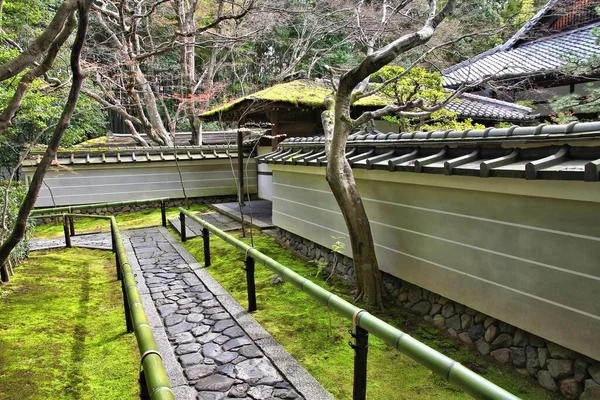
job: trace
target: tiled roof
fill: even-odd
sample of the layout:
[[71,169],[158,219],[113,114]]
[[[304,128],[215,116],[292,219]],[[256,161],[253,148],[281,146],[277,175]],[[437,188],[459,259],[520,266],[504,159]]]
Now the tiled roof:
[[[600,161],[600,122],[576,123],[565,125],[542,125],[531,127],[491,128],[483,130],[416,132],[395,134],[391,133],[356,134],[349,136],[346,156],[352,168],[379,169],[394,171],[435,173],[439,174],[536,179],[599,181]],[[315,166],[323,166],[327,164],[323,137],[291,138],[281,142],[277,151],[257,157],[257,161],[264,163]]]
[[[130,134],[124,134],[112,133],[103,137],[94,139],[76,146],[82,148],[109,148],[138,147],[137,143]],[[222,145],[235,144],[237,141],[237,132],[227,131],[208,131],[202,133],[202,141],[204,145]],[[177,147],[184,146],[190,146],[191,132],[177,132],[173,139]],[[252,145],[261,136],[244,134],[244,145]],[[153,143],[149,137],[144,132],[139,135],[152,145]],[[103,140],[98,141],[99,138]]]
[[460,97],[458,102],[449,103],[445,108],[456,113],[463,118],[471,118],[477,120],[489,120],[499,122],[519,122],[535,121],[540,116],[537,114],[531,114],[531,109],[527,107],[521,106],[515,104],[472,94],[464,93]]
[[583,60],[600,54],[600,47],[596,42],[596,38],[592,33],[594,29],[600,26],[600,22],[596,22],[585,27],[544,38],[513,47],[499,46],[471,59],[456,65],[443,71],[445,86],[454,87],[466,82],[476,82],[487,76],[494,76],[495,80],[521,76],[534,75],[556,71],[567,64],[570,59]]
[[[173,147],[162,147],[128,147],[108,149],[79,149],[76,151],[62,150],[57,153],[53,165],[58,166],[86,165],[103,164],[164,162],[175,161],[175,152],[178,161],[210,160],[234,158],[237,158],[237,146],[177,146],[176,153]],[[24,166],[34,167],[38,165],[43,154],[32,152],[23,163]]]

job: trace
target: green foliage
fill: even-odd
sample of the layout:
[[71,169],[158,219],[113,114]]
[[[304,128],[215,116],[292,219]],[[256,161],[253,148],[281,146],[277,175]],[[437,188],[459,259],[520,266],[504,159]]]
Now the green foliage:
[[536,11],[536,1],[532,0],[508,0],[502,12],[502,17],[506,20],[516,25],[522,25],[526,22],[533,17]]
[[82,94],[79,98],[76,110],[69,127],[64,134],[61,144],[62,147],[69,147],[87,140],[98,138],[106,134],[107,128],[107,117],[106,113],[99,109],[98,105],[95,101]]
[[[331,249],[333,254],[333,258],[331,262],[332,268],[331,273],[327,280],[329,280],[335,271],[335,266],[336,268],[338,254],[342,254],[342,252],[345,248],[345,243],[340,240],[344,237],[340,237],[330,236],[335,242],[331,245]],[[315,260],[314,262],[317,266],[317,271],[315,276],[319,276],[327,266],[329,264],[323,260]]]
[[[20,183],[13,183],[8,190],[8,204],[6,218],[6,237],[10,233],[16,221],[19,209],[25,197],[27,191],[27,187]],[[30,235],[26,235],[16,247],[12,251],[10,257],[11,262],[15,265],[19,264],[28,254],[29,250],[28,239]],[[2,182],[0,185],[0,215],[4,209],[4,201],[7,188],[7,182]],[[34,224],[30,218],[27,224],[27,230],[30,232]]]
[[[40,79],[35,79],[30,86],[24,97],[20,107],[12,121],[12,125],[0,134],[0,166],[12,168],[18,159],[18,154],[27,145],[47,143],[53,133],[53,127],[60,117],[66,98],[67,93],[62,91],[53,91],[46,82]],[[75,113],[72,119],[69,128],[65,131],[61,145],[67,148],[83,141],[104,135],[106,131],[106,118],[105,114],[94,101],[84,96],[80,96]],[[7,104],[12,97],[18,80],[0,82],[0,104]]]
[[44,29],[48,22],[53,16],[61,1],[59,0],[4,0],[2,10],[2,23],[3,35],[8,35],[11,39],[15,40],[23,46],[33,39]]
[[470,118],[460,121],[452,117],[448,118],[445,118],[440,121],[436,121],[431,123],[422,124],[419,129],[423,131],[444,130],[456,130],[458,131],[470,129],[484,129],[487,127],[482,124],[476,123]]
[[[588,82],[583,87],[581,92],[555,96],[549,102],[554,112],[552,118],[554,122],[562,123],[566,123],[574,121],[579,119],[573,114],[586,114],[593,119],[600,117],[600,88],[593,82]],[[566,75],[571,75],[579,77],[593,76],[597,74],[600,68],[600,57],[595,55],[585,59],[579,59],[569,54],[565,54],[564,58],[567,62],[565,66],[561,68],[561,72]],[[600,44],[600,30],[596,29],[592,33],[596,40],[596,44]],[[600,15],[600,6],[595,10]]]
[[70,399],[93,400],[133,399],[139,398],[138,372],[139,368],[139,356],[134,335],[125,333],[121,287],[115,276],[114,257],[111,252],[73,248],[59,251],[33,253],[18,269],[10,284],[0,287],[0,333],[0,374],[1,378],[0,399]]
[[[394,100],[394,104],[405,104],[419,100],[423,101],[423,106],[431,107],[448,99],[452,94],[445,90],[442,83],[442,76],[436,72],[429,72],[423,68],[415,67],[399,79],[388,85],[382,90],[382,94]],[[426,118],[419,119],[396,116],[387,116],[382,119],[400,125],[402,131],[453,129],[460,130],[485,128],[480,124],[473,124],[472,120],[457,121],[458,114],[445,108],[434,112]],[[404,73],[405,68],[397,66],[386,66],[370,77],[375,81],[382,83]],[[421,111],[418,107],[405,111]]]
[[[0,167],[12,168],[18,159],[18,155],[26,145],[47,143],[53,132],[53,125],[58,121],[67,98],[67,88],[57,89],[43,79],[39,78],[34,80],[28,87],[21,104],[10,126],[0,134]],[[39,35],[48,24],[62,1],[58,0],[4,0],[0,22],[2,37],[10,39],[22,48],[26,48],[35,37]],[[105,131],[106,119],[102,111],[89,99],[81,96],[70,126],[64,134],[62,146],[70,146],[84,140],[102,135]],[[0,83],[0,111],[12,98],[21,78],[29,70],[25,71],[13,78]],[[7,41],[0,40],[0,63],[4,63],[18,55],[20,51]],[[69,77],[65,69],[61,67],[50,70],[49,75],[56,77],[63,81],[68,81]],[[68,59],[69,46],[64,46],[56,60]]]
[[[395,99],[398,104],[404,103],[418,99],[422,99],[425,106],[432,106],[448,98],[450,94],[444,90],[442,83],[442,76],[436,72],[430,72],[423,68],[415,67],[399,79],[385,87],[381,92],[390,98]],[[375,82],[383,82],[405,73],[405,68],[398,66],[389,65],[382,68],[370,77]]]

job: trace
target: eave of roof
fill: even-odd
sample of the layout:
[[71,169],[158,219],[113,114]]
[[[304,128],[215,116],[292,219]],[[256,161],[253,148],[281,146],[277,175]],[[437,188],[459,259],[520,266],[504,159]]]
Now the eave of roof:
[[460,118],[471,118],[477,120],[485,120],[499,122],[508,122],[519,123],[535,121],[539,118],[539,114],[531,114],[531,108],[490,98],[467,93],[463,93],[455,102],[450,103],[444,108],[457,113]]
[[[172,147],[163,146],[150,148],[146,147],[98,148],[90,149],[60,149],[54,158],[53,165],[58,166],[91,165],[116,164],[126,164],[131,163],[144,164],[154,162],[185,161],[198,161],[237,158],[237,146],[216,145],[218,146],[178,146],[176,150]],[[32,151],[23,163],[23,167],[36,167],[41,161],[41,151]]]
[[520,45],[514,48],[505,49],[498,47],[448,69],[443,71],[445,86],[454,87],[464,83],[474,83],[486,77],[493,76],[495,80],[534,75],[546,72],[557,72],[568,63],[570,58],[581,60],[600,55],[600,47],[592,33],[596,28],[600,27],[600,22],[595,22],[584,27],[560,33]]
[[[351,135],[348,140],[346,157],[353,168],[378,169],[394,171],[435,173],[449,175],[461,175],[487,177],[504,177],[536,179],[598,181],[600,176],[600,122],[574,123],[566,125],[541,125],[534,127],[491,128],[482,130],[417,132],[400,134],[380,133]],[[257,157],[257,161],[264,163],[315,166],[325,166],[326,162],[323,137],[308,138],[291,138],[283,141],[276,152]]]

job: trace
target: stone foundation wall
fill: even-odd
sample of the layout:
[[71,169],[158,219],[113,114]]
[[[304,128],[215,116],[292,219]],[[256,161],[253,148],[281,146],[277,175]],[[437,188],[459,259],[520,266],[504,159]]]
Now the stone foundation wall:
[[[125,213],[140,211],[144,210],[159,209],[160,207],[160,202],[156,202],[150,203],[136,205],[116,206],[104,207],[86,210],[74,210],[72,213],[86,215],[119,215]],[[204,204],[208,205],[211,204],[237,201],[237,196],[215,196],[211,197],[205,197],[189,198],[189,204]],[[166,207],[180,207],[185,206],[185,199],[171,199],[166,202]],[[55,222],[56,218],[39,218],[40,223],[51,223]]]
[[[473,346],[482,355],[491,357],[503,364],[511,365],[521,374],[534,377],[541,386],[552,392],[559,392],[568,399],[593,400],[600,400],[600,362],[548,341],[458,303],[452,301],[437,294],[385,273],[383,273],[384,284],[391,296],[404,306],[466,345]],[[327,263],[326,270],[328,274],[334,269],[336,275],[353,282],[356,280],[352,258],[338,254],[333,265],[334,256],[332,250],[284,230],[278,228],[278,237],[285,245],[305,257],[318,263]]]

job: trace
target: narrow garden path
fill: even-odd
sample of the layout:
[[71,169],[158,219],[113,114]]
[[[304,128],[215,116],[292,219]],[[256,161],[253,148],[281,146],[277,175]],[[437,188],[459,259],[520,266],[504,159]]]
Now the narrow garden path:
[[[93,233],[91,234],[85,234],[71,237],[72,246],[85,248],[105,250],[112,250],[111,237],[111,233]],[[65,247],[65,240],[63,236],[58,238],[50,239],[31,239],[29,243],[31,251],[53,249]]]
[[[265,399],[326,399],[330,397],[313,378],[250,317],[195,260],[164,228],[148,228],[126,232],[124,239],[134,271],[139,267],[144,283],[139,278],[138,283],[146,304],[152,301],[160,317],[150,322],[155,332],[163,328],[170,345],[171,354],[177,359],[179,367],[171,365],[171,374],[177,375],[176,370],[183,371],[183,379],[176,377],[171,381],[179,393],[178,398],[219,399],[228,397],[260,400]],[[169,351],[164,348],[161,352],[167,364],[172,363],[164,353]],[[152,306],[144,304],[148,314]],[[193,386],[195,390],[192,394],[188,389]],[[133,265],[135,259],[138,265]]]
[[[155,227],[121,232],[131,266],[136,277],[139,291],[171,384],[178,400],[214,400],[233,398],[260,400],[273,399],[309,399],[328,400],[333,398],[314,378],[245,311],[179,243],[164,227]],[[72,238],[73,246],[110,249],[110,233],[78,235]],[[64,247],[64,238],[48,240],[31,239],[30,246],[32,250],[39,250]]]

